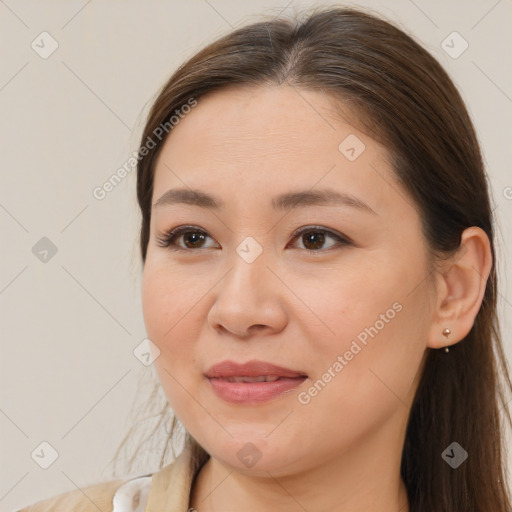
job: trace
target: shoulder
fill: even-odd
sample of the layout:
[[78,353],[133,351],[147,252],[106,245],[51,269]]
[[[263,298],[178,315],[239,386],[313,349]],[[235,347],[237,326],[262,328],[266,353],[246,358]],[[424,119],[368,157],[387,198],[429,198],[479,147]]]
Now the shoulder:
[[187,510],[193,481],[199,469],[210,456],[198,445],[191,445],[186,444],[185,449],[177,458],[157,472],[131,478],[101,483],[64,493],[35,503],[15,512],[144,512],[147,508],[153,510]]
[[145,476],[136,478],[111,481],[92,485],[61,494],[35,503],[16,512],[130,512],[138,510],[141,494],[144,499],[147,495],[152,476]]

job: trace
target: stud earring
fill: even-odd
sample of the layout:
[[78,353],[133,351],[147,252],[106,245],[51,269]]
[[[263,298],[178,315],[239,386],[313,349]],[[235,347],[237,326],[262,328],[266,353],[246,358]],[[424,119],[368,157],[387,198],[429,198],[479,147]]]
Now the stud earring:
[[[446,328],[442,331],[443,337],[444,335],[447,339],[450,336],[451,332],[452,331],[448,328]],[[444,349],[445,353],[448,353],[449,351],[449,347],[445,347]]]

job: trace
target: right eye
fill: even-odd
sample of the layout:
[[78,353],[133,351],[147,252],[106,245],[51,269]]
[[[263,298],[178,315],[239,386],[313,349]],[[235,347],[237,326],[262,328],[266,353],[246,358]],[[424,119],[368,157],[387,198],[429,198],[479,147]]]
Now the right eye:
[[[210,247],[205,247],[204,243],[207,238],[210,238],[207,232],[195,226],[179,226],[156,237],[157,243],[160,247],[164,247],[173,250],[182,250],[187,251],[197,249],[212,248]],[[181,240],[184,244],[177,243]]]

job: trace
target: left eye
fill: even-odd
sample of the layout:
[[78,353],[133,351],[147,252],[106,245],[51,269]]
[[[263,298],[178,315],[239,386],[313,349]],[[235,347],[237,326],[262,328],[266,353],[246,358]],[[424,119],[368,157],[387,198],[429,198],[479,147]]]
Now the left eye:
[[[324,228],[309,227],[305,228],[302,228],[296,231],[293,236],[293,240],[299,239],[302,243],[303,249],[309,252],[318,252],[323,249],[323,250],[330,249],[337,246],[348,245],[350,242],[346,237]],[[326,247],[325,246],[326,240],[330,239],[335,241]]]
[[[292,236],[292,242],[299,239],[303,246],[298,248],[305,250],[310,253],[317,252],[321,252],[336,247],[350,244],[350,240],[342,235],[324,228],[311,227],[301,228],[295,231]],[[204,245],[205,241],[210,237],[207,232],[199,228],[192,226],[180,226],[165,233],[157,238],[157,244],[161,247],[171,248],[173,250],[192,250],[196,249],[213,248]],[[329,245],[324,246],[329,239],[333,240]],[[183,243],[176,243],[179,241]]]

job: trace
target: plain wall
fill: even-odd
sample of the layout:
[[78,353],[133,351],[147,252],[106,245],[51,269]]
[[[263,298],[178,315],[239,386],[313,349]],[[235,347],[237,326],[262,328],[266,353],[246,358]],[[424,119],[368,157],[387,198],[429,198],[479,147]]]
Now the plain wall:
[[[55,494],[112,478],[106,466],[129,425],[127,418],[141,376],[151,373],[132,353],[145,337],[140,301],[140,263],[137,244],[139,220],[134,191],[134,171],[100,201],[92,195],[136,150],[147,108],[159,88],[179,64],[208,42],[236,27],[257,20],[260,14],[292,14],[313,2],[277,0],[243,2],[214,0],[168,1],[7,1],[0,3],[0,41],[2,65],[0,72],[1,167],[0,220],[2,231],[2,264],[0,280],[1,348],[0,428],[1,432],[0,511],[14,510]],[[478,131],[490,177],[499,227],[498,246],[501,280],[500,311],[507,356],[512,359],[511,330],[510,262],[512,211],[511,141],[512,113],[512,74],[509,54],[512,43],[511,1],[396,1],[350,3],[373,8],[404,28],[436,56],[460,88]],[[456,60],[445,53],[440,45],[454,30],[461,34],[470,46]],[[49,469],[42,469],[31,456],[34,450],[49,461],[51,451],[40,442],[48,442],[59,454]],[[58,49],[45,59],[39,54],[50,51],[52,42],[44,31],[57,41]],[[343,2],[323,2],[315,5],[348,5]]]

